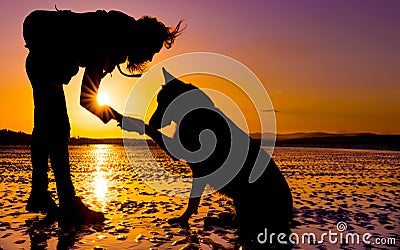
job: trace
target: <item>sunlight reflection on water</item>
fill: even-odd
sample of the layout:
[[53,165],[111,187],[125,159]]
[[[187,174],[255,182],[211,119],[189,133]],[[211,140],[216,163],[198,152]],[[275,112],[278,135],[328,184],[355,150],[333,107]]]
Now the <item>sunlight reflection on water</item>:
[[105,177],[104,172],[96,172],[94,176],[93,183],[94,190],[96,197],[100,202],[105,203],[106,201],[106,195],[108,188],[108,181]]
[[94,193],[94,197],[101,205],[103,211],[110,199],[109,194],[109,188],[112,182],[112,178],[113,168],[111,168],[113,159],[112,158],[112,145],[93,145],[92,155],[94,164],[94,169],[88,169],[88,171],[93,171],[91,178],[87,179],[87,183],[90,188],[90,190]]

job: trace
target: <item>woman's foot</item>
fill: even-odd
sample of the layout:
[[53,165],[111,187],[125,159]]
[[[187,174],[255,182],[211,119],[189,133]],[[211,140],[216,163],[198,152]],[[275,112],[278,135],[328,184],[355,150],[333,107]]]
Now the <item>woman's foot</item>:
[[58,211],[58,207],[56,204],[49,191],[45,190],[47,191],[42,191],[40,192],[36,191],[32,191],[30,196],[28,199],[27,203],[26,210],[30,212],[48,214],[56,214]]
[[59,221],[62,226],[66,226],[86,224],[93,224],[103,222],[105,219],[103,212],[97,212],[88,208],[81,200],[79,197],[75,196],[70,203],[65,205],[64,207],[60,207],[61,212],[59,217]]

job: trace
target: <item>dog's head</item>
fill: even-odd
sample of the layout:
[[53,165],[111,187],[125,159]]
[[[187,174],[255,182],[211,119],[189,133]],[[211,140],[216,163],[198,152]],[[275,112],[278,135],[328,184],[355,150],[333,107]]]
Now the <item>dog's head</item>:
[[[156,128],[162,128],[171,124],[172,121],[176,122],[186,113],[191,110],[201,107],[214,107],[214,105],[210,98],[202,91],[193,85],[191,84],[187,84],[174,77],[163,68],[165,83],[162,87],[157,96],[157,103],[158,105],[156,110],[152,116],[149,122],[150,125]],[[166,114],[167,108],[168,110],[168,114]]]

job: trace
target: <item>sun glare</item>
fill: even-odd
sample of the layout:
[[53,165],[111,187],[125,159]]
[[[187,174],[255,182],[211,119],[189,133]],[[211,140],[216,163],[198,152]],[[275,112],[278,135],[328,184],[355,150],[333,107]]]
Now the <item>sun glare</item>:
[[96,198],[100,201],[105,201],[106,196],[108,188],[108,181],[105,176],[105,173],[103,172],[96,172],[96,173],[93,179],[94,188],[94,192],[96,196]]
[[97,100],[98,104],[102,106],[105,105],[109,104],[109,99],[107,95],[103,93],[99,93],[97,96]]

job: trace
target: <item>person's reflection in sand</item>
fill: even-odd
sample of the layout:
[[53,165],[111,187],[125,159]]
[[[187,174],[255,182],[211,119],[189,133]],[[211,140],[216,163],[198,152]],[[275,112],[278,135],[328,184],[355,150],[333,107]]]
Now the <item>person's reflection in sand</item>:
[[[26,223],[29,226],[26,232],[29,236],[30,240],[30,249],[48,249],[52,247],[51,245],[50,247],[48,241],[57,237],[57,242],[56,249],[70,249],[74,248],[75,244],[85,236],[93,233],[94,232],[83,225],[78,227],[70,228],[57,228],[56,223],[56,217],[52,216],[47,216],[42,219],[36,218],[32,220],[27,220]],[[102,224],[98,224],[95,231],[102,231],[103,229]]]
[[30,245],[31,249],[48,249],[48,241],[51,237],[52,236],[57,233],[54,227],[56,221],[56,217],[51,214],[47,214],[43,219],[39,219],[38,217],[33,218],[35,219],[26,220],[25,222],[27,226],[28,226],[26,231],[29,236],[30,240]]

